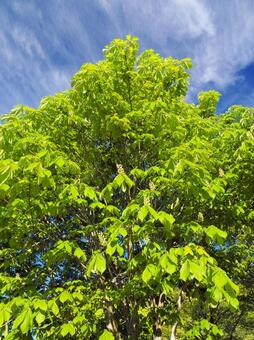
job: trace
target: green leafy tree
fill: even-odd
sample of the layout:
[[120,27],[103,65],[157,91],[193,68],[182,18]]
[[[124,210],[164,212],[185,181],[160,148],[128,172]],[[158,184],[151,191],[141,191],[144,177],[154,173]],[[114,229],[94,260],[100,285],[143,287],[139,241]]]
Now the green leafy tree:
[[[180,336],[184,339],[215,339],[225,336],[233,336],[241,322],[249,317],[253,287],[253,241],[254,129],[254,109],[234,106],[225,114],[216,117],[216,105],[220,94],[214,91],[199,94],[199,105],[186,103],[184,99],[188,89],[191,60],[164,58],[150,49],[138,55],[138,40],[127,35],[126,40],[116,39],[104,49],[105,59],[95,64],[84,64],[73,78],[71,90],[44,98],[37,109],[21,106],[16,107],[5,117],[0,129],[0,325],[3,339],[144,339]],[[232,315],[237,315],[236,323],[232,323]]]

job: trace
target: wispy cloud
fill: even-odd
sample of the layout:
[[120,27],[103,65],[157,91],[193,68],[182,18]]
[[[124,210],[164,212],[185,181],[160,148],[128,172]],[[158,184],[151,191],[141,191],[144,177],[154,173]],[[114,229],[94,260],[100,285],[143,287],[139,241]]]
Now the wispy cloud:
[[206,39],[202,38],[194,50],[194,61],[197,65],[195,75],[196,83],[204,83],[212,81],[222,87],[226,86],[237,80],[237,75],[238,71],[254,61],[254,42],[253,38],[254,28],[254,1],[218,1],[210,2],[210,12],[213,17],[214,26],[216,27],[214,34]]
[[[217,0],[210,1],[192,0],[176,0],[168,1],[164,0],[152,1],[146,1],[145,5],[137,0],[126,2],[122,0],[100,0],[101,5],[118,27],[119,31],[126,31],[126,20],[129,29],[145,40],[146,44],[156,45],[163,54],[172,54],[176,56],[191,56],[194,62],[193,79],[193,86],[198,89],[204,84],[212,82],[222,88],[230,84],[237,79],[236,75],[239,70],[254,61],[254,42],[253,38],[254,28],[254,2],[247,0],[240,2],[236,0],[225,1]],[[120,14],[129,19],[122,21]]]
[[[189,38],[194,39],[203,34],[213,34],[214,28],[209,13],[204,5],[204,2],[196,0],[173,0],[169,1],[165,0],[159,0],[155,2],[151,0],[149,0],[144,3],[137,0],[127,2],[123,0],[99,0],[100,4],[104,8],[111,20],[117,23],[117,27],[122,30],[126,30],[128,28],[135,31],[141,35],[147,35],[150,39],[167,45],[167,41],[170,36],[174,39]],[[124,16],[124,21],[122,20],[122,16]],[[169,46],[161,46],[167,48]]]
[[0,4],[0,113],[6,112],[14,105],[20,103],[31,105],[38,105],[40,98],[64,89],[69,86],[69,79],[84,61],[95,61],[102,57],[101,52],[103,46],[116,37],[122,37],[130,33],[140,38],[141,49],[154,48],[164,56],[171,55],[175,57],[192,57],[194,64],[192,75],[190,98],[194,98],[198,91],[211,85],[221,89],[226,95],[226,89],[234,84],[244,82],[244,73],[239,79],[239,71],[254,61],[254,4],[253,0],[240,1],[236,0],[159,0],[155,1],[149,0],[142,2],[138,0],[105,0],[83,1],[54,0],[41,2],[34,0],[2,0]]

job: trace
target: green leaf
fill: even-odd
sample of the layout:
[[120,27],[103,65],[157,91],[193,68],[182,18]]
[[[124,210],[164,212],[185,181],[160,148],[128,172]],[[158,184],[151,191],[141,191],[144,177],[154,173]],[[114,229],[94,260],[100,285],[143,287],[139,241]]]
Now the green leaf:
[[58,241],[55,245],[55,250],[54,248],[53,253],[58,253],[56,252],[61,253],[63,251],[64,256],[65,254],[65,252],[70,255],[72,254],[72,243],[69,241],[65,241],[62,240]]
[[177,173],[181,173],[180,174],[183,172],[185,164],[185,161],[184,160],[180,160],[175,167],[173,174],[174,177]]
[[212,277],[212,281],[215,285],[215,286],[219,288],[223,288],[226,284],[228,282],[228,278],[225,273],[225,272],[221,271],[223,270],[218,269],[213,273]]
[[132,227],[132,231],[134,234],[139,232],[140,230],[140,226],[139,225],[135,225]]
[[122,247],[118,244],[117,243],[116,249],[119,255],[122,256],[123,256],[124,252],[124,248]]
[[41,309],[43,311],[47,311],[48,308],[47,303],[45,300],[40,300],[39,302],[38,300],[38,305],[39,309]]
[[31,329],[32,329],[33,325],[33,316],[32,312],[30,308],[29,308],[25,310],[25,315],[23,320],[20,326],[20,328],[22,333],[25,334]]
[[110,243],[107,245],[106,252],[107,254],[111,256],[113,255],[116,250],[117,246],[116,245],[112,246]]
[[51,306],[51,309],[53,313],[55,316],[59,315],[59,309],[57,304],[55,303],[57,302],[53,302]]
[[108,202],[110,201],[111,197],[113,194],[113,189],[112,184],[108,184],[101,192],[102,199],[103,197],[105,201]]
[[131,204],[127,206],[124,210],[122,214],[122,216],[125,220],[126,219],[134,215],[134,212],[135,214],[137,210],[138,212],[139,206],[138,204]]
[[124,180],[127,186],[130,188],[134,186],[134,182],[125,174],[122,176],[124,176]]
[[159,218],[158,218],[161,223],[167,228],[170,228],[174,222],[175,220],[175,219],[172,215],[167,213],[163,211],[160,211],[158,214]]
[[132,175],[136,177],[137,178],[141,178],[141,179],[145,177],[145,172],[143,170],[136,168],[134,169],[132,169],[130,173]]
[[223,330],[219,329],[216,325],[213,325],[212,328],[212,334],[216,336],[219,335],[219,336],[223,336],[224,332],[223,334]]
[[169,256],[168,254],[164,254],[160,259],[159,261],[161,266],[167,273],[172,274],[175,272],[176,272],[177,268],[176,264],[171,261]]
[[62,325],[61,328],[60,334],[64,337],[69,334],[72,336],[74,335],[76,331],[75,332],[75,328],[74,325],[71,323],[66,323]]
[[206,234],[209,238],[218,242],[221,243],[227,238],[227,232],[223,231],[220,229],[214,226],[210,226],[204,230]]
[[152,274],[149,269],[149,268],[146,267],[142,274],[142,280],[146,283],[151,279],[152,275]]
[[87,269],[87,275],[90,276],[92,272],[96,273],[100,273],[102,274],[106,269],[106,260],[103,254],[99,253],[95,253],[90,260]]
[[45,315],[40,312],[37,313],[35,318],[38,324],[40,325],[45,319]]
[[214,301],[217,302],[221,301],[223,296],[223,290],[221,288],[217,287],[213,287],[211,290],[211,296]]
[[69,184],[69,187],[70,197],[74,199],[78,197],[79,195],[79,193],[77,187],[71,184],[70,186]]
[[72,248],[71,244],[67,241],[64,242],[64,247],[66,251],[68,254],[72,254]]
[[162,289],[164,294],[169,295],[171,292],[172,294],[173,289],[172,287],[167,281],[163,280],[162,283]]
[[14,321],[13,326],[14,329],[18,328],[23,321],[26,315],[27,310],[21,310],[23,311],[19,314],[17,316]]
[[187,281],[188,277],[189,279],[190,271],[190,265],[189,260],[186,260],[183,264],[180,271],[180,279],[184,281]]
[[86,256],[82,249],[79,247],[77,247],[74,252],[74,256],[75,256],[80,259],[81,257],[84,261],[86,260]]
[[99,202],[94,202],[90,204],[90,207],[93,209],[101,209],[105,208],[105,205],[103,203]]
[[200,321],[200,328],[202,329],[209,330],[210,328],[210,322],[206,319],[204,319]]
[[112,205],[108,205],[104,208],[106,209],[103,211],[108,212],[111,214],[109,215],[113,215],[118,216],[120,211],[118,208]]
[[55,164],[60,168],[61,168],[65,165],[66,161],[63,157],[59,157],[55,160]]
[[120,174],[116,176],[113,182],[113,184],[114,188],[121,187],[122,187],[123,183],[124,183],[125,179],[123,174]]
[[10,186],[4,183],[2,184],[0,184],[0,191],[7,192],[9,190]]
[[229,279],[226,286],[226,290],[228,290],[234,292],[234,294],[238,294],[239,292],[239,286],[237,285]]
[[95,316],[98,318],[100,318],[104,316],[104,312],[102,308],[101,308],[97,310],[96,309]]
[[97,270],[101,273],[103,273],[106,269],[106,260],[103,254],[97,254],[96,257],[95,264],[96,270]]
[[142,206],[138,213],[138,216],[137,216],[140,221],[143,222],[147,216],[149,212],[149,206],[145,205],[143,206]]
[[156,266],[152,264],[149,264],[145,269],[142,274],[142,279],[146,284],[149,280],[150,281],[151,278],[156,276],[158,271],[158,270]]
[[158,213],[150,206],[148,206],[148,210],[150,215],[155,219],[158,219]]
[[124,237],[126,237],[127,236],[127,232],[125,228],[121,227],[119,227],[117,232]]
[[115,338],[111,332],[105,329],[101,335],[100,334],[99,340],[114,340]]
[[1,184],[5,183],[8,179],[12,179],[14,175],[14,174],[18,169],[19,168],[18,164],[14,161],[10,159],[3,159],[5,160],[0,160],[0,184]]
[[92,187],[86,186],[85,185],[84,193],[85,197],[87,197],[92,200],[96,200],[97,198],[97,197],[96,193]]
[[9,320],[11,316],[11,311],[9,307],[5,305],[2,305],[0,309],[0,328],[1,328],[3,324]]
[[230,305],[235,310],[239,308],[239,302],[237,298],[234,298],[230,297],[227,301]]
[[205,268],[190,260],[190,262],[189,260],[190,271],[193,275],[198,281],[202,281],[203,277],[205,274]]
[[72,300],[72,295],[66,290],[65,290],[60,294],[59,298],[62,303],[65,303],[67,301],[72,301],[73,299]]

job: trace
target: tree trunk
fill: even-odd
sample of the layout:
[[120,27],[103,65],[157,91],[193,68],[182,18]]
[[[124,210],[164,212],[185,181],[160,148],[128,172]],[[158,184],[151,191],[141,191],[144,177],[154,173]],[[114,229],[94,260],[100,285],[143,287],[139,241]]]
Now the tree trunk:
[[157,320],[155,324],[154,331],[153,340],[161,340],[162,338],[162,328],[160,322],[160,320]]
[[119,334],[117,323],[114,317],[113,313],[113,309],[111,304],[110,301],[107,301],[105,302],[106,306],[106,311],[107,325],[107,329],[111,332],[112,332],[115,337],[116,340],[117,340],[121,339],[120,332]]
[[129,336],[134,340],[138,340],[139,338],[140,332],[140,328],[138,322],[138,321],[135,315],[134,315],[130,317],[128,321],[127,319],[126,326],[126,327],[128,335]]
[[171,333],[170,340],[176,340],[176,331],[178,323],[179,322],[175,322],[175,323],[172,327]]
[[[170,340],[174,340],[178,339],[176,337],[177,325],[178,327],[178,321],[176,321],[172,327]],[[181,307],[182,299],[182,291],[181,291],[177,301],[177,311],[178,313]]]
[[159,309],[163,308],[164,303],[163,302],[163,294],[159,294],[161,295],[159,296],[157,306],[156,305],[156,300],[155,299],[153,300],[154,306],[156,306],[156,310],[157,310],[158,314],[154,327],[153,332],[153,339],[156,340],[161,340],[162,338],[162,327],[161,318],[159,314]]

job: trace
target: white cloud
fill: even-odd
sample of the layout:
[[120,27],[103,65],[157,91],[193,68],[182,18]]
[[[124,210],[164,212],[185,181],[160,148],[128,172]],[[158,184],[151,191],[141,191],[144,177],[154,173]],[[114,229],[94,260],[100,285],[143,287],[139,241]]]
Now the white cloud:
[[20,27],[14,27],[10,32],[10,34],[14,41],[17,47],[24,51],[28,56],[34,58],[36,57],[44,59],[46,57],[42,47],[39,41],[36,37],[34,33],[32,31],[28,31]]
[[[72,18],[70,14],[70,8],[66,12],[66,7],[56,3],[48,7],[51,11],[44,13],[39,9],[33,1],[24,4],[19,1],[13,1],[11,4],[14,16],[11,11],[5,8],[0,14],[0,44],[1,48],[0,59],[0,80],[1,84],[0,95],[0,114],[8,111],[14,106],[18,104],[25,104],[33,106],[37,106],[43,96],[55,94],[54,93],[70,87],[70,78],[73,72],[68,65],[64,67],[60,64],[58,58],[71,61],[78,54],[75,46],[67,46],[65,36],[68,33],[79,39],[85,36],[83,26],[76,18]],[[77,70],[80,65],[75,65]],[[81,43],[79,47],[85,47]]]
[[[149,43],[157,48],[165,55],[184,56],[193,58],[194,66],[192,73],[192,87],[197,90],[209,82],[213,82],[219,87],[223,88],[230,84],[238,79],[237,72],[242,68],[254,61],[254,41],[253,37],[254,27],[254,4],[253,0],[240,1],[236,0],[225,1],[217,0],[172,0],[168,1],[162,0],[141,2],[137,0],[131,0],[127,2],[123,0],[99,0],[102,5],[120,32],[129,30],[146,41],[146,49]],[[125,20],[119,15],[121,12],[124,16]]]
[[136,0],[125,1],[123,0],[99,0],[99,2],[113,22],[115,23],[118,29],[122,32],[129,29],[136,32],[140,36],[148,36],[150,40],[153,40],[162,44],[162,48],[168,49],[167,42],[168,38],[179,39],[185,38],[195,39],[203,34],[208,35],[212,35],[214,32],[214,26],[211,20],[210,15],[205,6],[203,1],[197,0],[173,0],[169,1],[165,0],[160,0],[156,1],[150,0],[143,2]]
[[213,10],[213,21],[216,26],[216,31],[211,37],[202,37],[196,46],[194,46],[194,61],[196,68],[193,73],[194,81],[199,87],[208,82],[212,81],[222,88],[231,84],[238,79],[237,72],[254,61],[254,42],[253,38],[254,26],[254,1],[243,1],[241,2],[232,0],[228,2],[217,1],[213,2],[209,10],[211,13]]
[[238,71],[254,61],[254,1],[222,0],[147,0],[142,2],[138,0],[96,0],[92,2],[60,0],[53,0],[49,2],[43,2],[39,7],[37,2],[33,0],[25,2],[21,0],[14,0],[7,6],[0,2],[0,44],[1,48],[0,59],[0,79],[2,86],[0,93],[1,103],[0,112],[6,112],[11,106],[21,102],[31,105],[37,105],[41,97],[64,89],[69,86],[69,79],[80,66],[82,62],[98,60],[102,47],[116,37],[122,37],[129,33],[139,37],[142,49],[153,48],[164,56],[171,55],[175,57],[192,57],[194,65],[192,72],[191,90],[189,94],[190,99],[210,82],[222,89],[239,80]]

